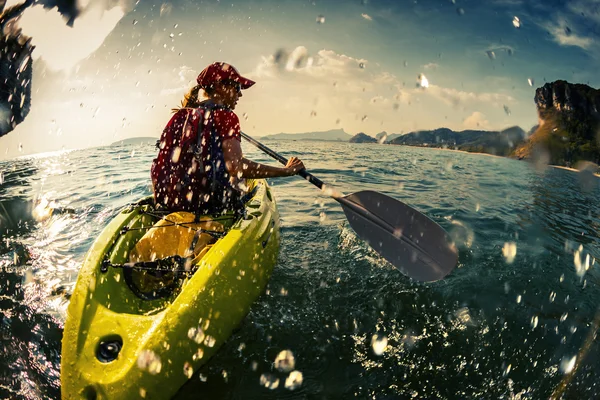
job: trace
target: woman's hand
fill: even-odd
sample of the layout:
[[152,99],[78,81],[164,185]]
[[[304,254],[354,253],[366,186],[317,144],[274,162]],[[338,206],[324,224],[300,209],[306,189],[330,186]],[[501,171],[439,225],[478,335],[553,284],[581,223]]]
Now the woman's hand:
[[292,157],[290,158],[289,158],[287,163],[285,167],[290,173],[290,175],[294,175],[298,174],[298,172],[305,169],[305,167],[302,161],[296,157]]

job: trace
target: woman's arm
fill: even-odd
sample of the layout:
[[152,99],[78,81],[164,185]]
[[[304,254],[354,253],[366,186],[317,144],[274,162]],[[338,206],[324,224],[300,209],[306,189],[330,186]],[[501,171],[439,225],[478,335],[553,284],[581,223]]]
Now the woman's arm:
[[227,170],[232,177],[243,178],[262,178],[292,176],[296,174],[304,168],[303,162],[295,157],[291,157],[285,167],[277,167],[255,162],[244,157],[242,152],[241,143],[237,140],[233,139],[229,139],[224,141],[222,146]]

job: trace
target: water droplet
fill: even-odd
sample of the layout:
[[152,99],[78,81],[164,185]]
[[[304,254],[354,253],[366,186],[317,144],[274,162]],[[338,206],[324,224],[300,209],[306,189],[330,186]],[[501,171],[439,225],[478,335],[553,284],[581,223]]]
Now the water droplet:
[[192,340],[198,344],[200,344],[204,341],[205,337],[205,335],[203,331],[200,327],[193,327],[188,330],[188,338]]
[[503,374],[505,376],[507,376],[510,372],[512,366],[510,363],[506,368]]
[[359,64],[359,68],[363,69],[365,68],[365,64],[364,62],[360,62]]
[[506,115],[510,116],[511,115],[511,111],[509,107],[507,105],[503,105],[504,110],[506,114]]
[[564,29],[564,31],[566,36],[570,36],[572,32],[572,31],[567,25]]
[[319,216],[319,220],[320,222],[324,222],[327,218],[327,216],[325,212],[320,212]]
[[170,33],[169,37],[172,38],[174,38],[175,35],[172,33]]
[[516,300],[517,304],[520,304],[522,300],[522,295],[517,295]]
[[316,19],[316,22],[320,24],[326,23],[325,22],[325,17],[322,15],[318,15]]
[[465,14],[465,10],[463,8],[459,7],[456,10],[457,14],[459,15],[463,15]]
[[188,362],[185,362],[183,368],[184,375],[189,379],[193,376],[193,369],[192,365]]
[[564,357],[561,362],[560,366],[561,372],[565,373],[563,374],[568,374],[572,372],[575,366],[577,356],[573,356],[572,358]]
[[521,27],[521,23],[520,19],[516,16],[514,16],[513,21],[512,20],[513,25],[515,28],[519,28]]
[[417,87],[424,88],[430,87],[429,86],[429,82],[427,78],[424,74],[419,74],[417,78]]
[[140,388],[139,391],[140,397],[145,398],[147,393],[146,389],[142,388]]
[[371,345],[375,354],[378,355],[382,355],[386,349],[387,348],[388,340],[386,336],[378,334],[374,334],[371,340]]
[[272,390],[276,389],[279,385],[279,379],[275,376],[271,374],[267,373],[265,373],[260,376],[260,384],[265,387]]
[[161,17],[170,14],[172,10],[172,4],[170,3],[163,3],[161,6],[160,11],[160,15]]
[[496,55],[494,51],[490,50],[486,51],[486,53],[488,56],[490,60],[494,60],[496,59]]
[[295,369],[295,358],[293,354],[290,350],[282,350],[277,356],[274,362],[274,367],[278,370],[282,372],[289,372]]
[[155,375],[161,372],[162,365],[161,361],[158,355],[156,355],[153,351],[149,350],[142,350],[139,355],[137,361],[137,365],[139,369],[147,370],[150,374]]
[[131,155],[130,155],[132,159],[134,157],[136,153],[135,150],[132,150]]
[[531,324],[533,330],[534,329],[537,327],[539,320],[538,321],[538,316],[533,316],[531,320]]
[[512,242],[506,242],[502,250],[503,256],[504,256],[507,263],[510,264],[514,261],[516,255],[517,249],[516,243]]
[[206,336],[204,343],[207,347],[212,348],[216,344],[216,340],[213,336],[207,335]]
[[561,315],[560,322],[564,322],[566,320],[568,316],[568,312],[565,312],[565,313]]
[[556,296],[556,292],[553,291],[550,293],[549,300],[551,303],[555,301]]
[[198,348],[197,352],[192,356],[193,361],[195,361],[199,360],[203,358],[204,353],[202,348]]
[[302,372],[298,371],[292,371],[286,379],[285,382],[285,388],[289,390],[294,390],[301,386],[303,381],[303,376]]
[[363,122],[369,118],[367,117],[369,116],[365,115],[361,118],[361,122]]
[[534,84],[534,79],[532,78],[528,78],[528,83],[530,87],[531,85],[531,88]]

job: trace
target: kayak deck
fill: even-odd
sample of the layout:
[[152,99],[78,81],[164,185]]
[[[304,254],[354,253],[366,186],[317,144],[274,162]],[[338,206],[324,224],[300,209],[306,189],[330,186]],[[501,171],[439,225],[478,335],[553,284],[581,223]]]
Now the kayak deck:
[[171,293],[157,299],[147,300],[136,295],[125,281],[126,269],[106,266],[128,263],[131,252],[137,242],[157,222],[150,205],[138,204],[125,209],[111,221],[89,250],[79,275],[69,308],[63,336],[61,368],[62,399],[123,399],[144,397],[148,399],[169,399],[197,369],[208,360],[227,339],[249,311],[251,305],[264,289],[277,259],[279,247],[279,216],[275,202],[265,181],[259,180],[252,183],[258,187],[252,199],[246,203],[246,216],[234,221],[231,214],[216,218],[226,227],[227,233],[216,241],[193,267],[195,271],[182,276],[180,283]]

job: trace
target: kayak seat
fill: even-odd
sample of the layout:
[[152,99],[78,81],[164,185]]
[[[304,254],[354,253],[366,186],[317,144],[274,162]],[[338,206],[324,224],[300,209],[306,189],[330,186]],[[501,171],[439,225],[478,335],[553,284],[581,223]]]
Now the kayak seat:
[[[223,224],[208,217],[197,217],[194,213],[180,211],[168,214],[152,226],[136,244],[129,255],[130,264],[134,267],[125,269],[125,279],[134,293],[140,297],[149,300],[160,298],[170,295],[179,284],[181,280],[191,272],[216,241],[226,231]],[[135,265],[149,265],[144,263],[159,261],[153,265],[172,265],[172,268],[136,268]]]

